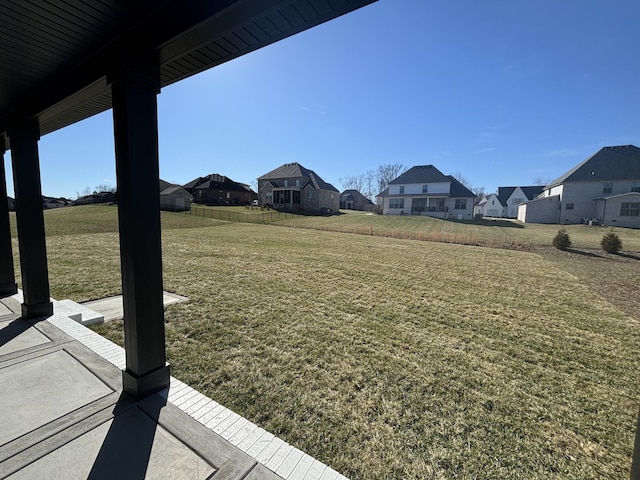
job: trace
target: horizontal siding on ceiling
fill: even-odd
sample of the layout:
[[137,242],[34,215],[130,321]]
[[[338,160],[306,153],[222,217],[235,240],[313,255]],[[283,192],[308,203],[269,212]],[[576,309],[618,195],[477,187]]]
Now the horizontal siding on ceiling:
[[[71,65],[76,66],[144,18],[153,18],[164,6],[179,7],[179,3],[157,0],[41,0],[29,2],[22,0],[0,0],[0,112],[6,114],[13,109],[11,102],[22,102],[30,91],[34,91],[67,71]],[[165,57],[168,61],[161,66],[161,85],[165,86],[215,66],[327,20],[369,2],[368,0],[282,0],[279,6],[266,2],[249,0],[232,5],[239,10],[220,10],[220,17],[203,18],[203,23],[183,32],[188,36],[185,50],[176,49],[178,36],[167,42],[157,45],[158,53],[162,52],[163,45],[170,45],[174,48]],[[104,83],[103,88],[67,98],[39,113],[42,135],[111,108],[109,88]],[[197,45],[197,34],[205,33],[202,39],[210,39],[209,43]],[[211,24],[220,29],[218,37]],[[246,13],[245,20],[238,13]]]

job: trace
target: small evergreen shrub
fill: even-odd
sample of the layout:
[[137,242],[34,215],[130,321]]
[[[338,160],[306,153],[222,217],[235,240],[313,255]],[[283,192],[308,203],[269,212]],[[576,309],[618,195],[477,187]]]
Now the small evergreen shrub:
[[564,228],[561,228],[553,239],[551,244],[556,248],[564,251],[568,249],[571,245],[571,241],[569,236]]
[[600,243],[601,247],[604,251],[608,253],[615,254],[619,253],[622,248],[622,243],[620,239],[616,233],[612,231],[608,231],[603,237]]

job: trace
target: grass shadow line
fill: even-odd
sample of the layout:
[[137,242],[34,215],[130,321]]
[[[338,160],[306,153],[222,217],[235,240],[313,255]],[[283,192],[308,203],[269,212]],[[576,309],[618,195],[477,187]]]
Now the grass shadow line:
[[580,250],[573,248],[567,248],[566,251],[572,253],[590,257],[597,258],[605,258],[604,255],[598,253],[581,250]]
[[640,261],[640,255],[633,254],[629,253],[618,252],[616,255],[627,258]]

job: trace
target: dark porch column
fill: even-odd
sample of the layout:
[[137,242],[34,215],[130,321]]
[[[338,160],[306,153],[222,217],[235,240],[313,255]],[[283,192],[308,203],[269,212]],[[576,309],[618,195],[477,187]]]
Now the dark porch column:
[[9,215],[8,202],[6,186],[6,176],[4,164],[4,137],[0,135],[0,297],[8,296],[17,293],[17,286],[15,282],[15,273],[14,268],[11,237]]
[[39,126],[35,120],[9,129],[16,205],[16,213],[22,283],[24,298],[22,306],[22,316],[28,319],[53,315],[53,307],[50,298],[44,223],[38,150]]
[[169,365],[166,366],[162,274],[160,211],[159,206],[159,181],[157,111],[156,96],[159,92],[159,68],[140,59],[131,60],[110,78],[112,94],[115,140],[117,187],[123,297],[126,362],[126,369],[123,373],[124,390],[133,396],[139,398],[167,387],[170,380]]

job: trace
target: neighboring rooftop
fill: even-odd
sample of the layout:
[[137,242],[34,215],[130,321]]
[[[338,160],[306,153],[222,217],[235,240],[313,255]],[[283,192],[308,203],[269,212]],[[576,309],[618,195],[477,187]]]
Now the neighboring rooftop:
[[541,194],[545,186],[537,185],[535,186],[527,186],[499,187],[498,189],[497,198],[503,206],[507,206],[507,201],[512,194],[517,188],[521,189],[527,198],[527,200],[531,200]]
[[451,181],[451,177],[445,175],[432,165],[423,165],[421,166],[414,166],[389,183],[390,185],[401,184],[437,183],[443,182],[444,183],[448,183]]
[[449,175],[448,177],[451,181],[450,192],[449,192],[451,197],[477,197],[470,189],[465,186],[453,176]]
[[[314,188],[338,192],[338,190],[331,184],[325,181],[317,174],[312,170],[308,169],[296,162],[287,163],[259,177],[258,179],[271,181],[274,185],[281,186],[278,180],[294,178],[306,179]],[[303,188],[305,185],[301,185]]]
[[203,177],[199,177],[182,186],[187,190],[206,189],[218,189],[228,191],[243,191],[241,192],[251,191],[246,184],[236,182],[228,177],[218,174],[210,174]]
[[640,180],[640,148],[633,145],[626,145],[622,146],[614,146],[604,147],[594,154],[561,176],[551,182],[546,188],[568,182],[628,180],[632,179],[636,180]]

